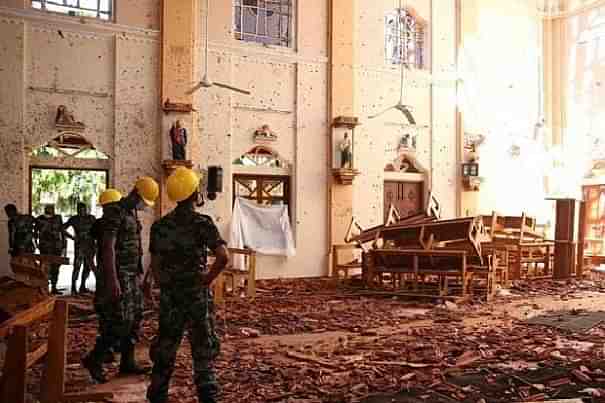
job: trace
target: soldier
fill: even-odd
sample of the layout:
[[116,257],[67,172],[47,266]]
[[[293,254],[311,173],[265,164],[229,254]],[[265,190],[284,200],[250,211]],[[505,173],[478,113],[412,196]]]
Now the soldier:
[[[119,339],[119,335],[114,329],[116,323],[119,323],[120,317],[117,315],[106,286],[105,276],[102,263],[102,250],[101,246],[103,231],[104,216],[95,221],[90,231],[90,235],[96,245],[97,270],[96,271],[96,286],[94,300],[94,306],[98,321],[98,329],[97,344],[113,346],[107,352],[103,361],[106,362],[113,362],[114,358],[112,348],[118,345]],[[107,189],[99,196],[99,203],[103,208],[104,215],[108,206],[121,200],[122,196],[120,192],[114,189]],[[84,361],[90,360],[89,358],[85,358]]]
[[[45,213],[37,218],[36,223],[36,236],[41,254],[59,256],[65,256],[67,243],[63,230],[63,224],[61,216],[55,214],[55,209],[54,205],[50,204],[45,207]],[[60,264],[51,264],[49,272],[49,278],[51,285],[51,293],[55,295],[59,295],[62,293],[57,289],[57,285],[59,274]]]
[[[150,355],[154,363],[150,385],[147,392],[147,397],[151,403],[167,403],[170,378],[174,368],[176,354],[182,339],[185,328],[189,328],[189,336],[194,364],[194,378],[200,403],[216,403],[218,388],[213,369],[213,362],[219,352],[220,344],[214,328],[213,303],[209,286],[227,264],[229,260],[227,248],[211,218],[198,213],[194,209],[200,197],[198,188],[200,179],[196,173],[186,168],[177,168],[167,181],[168,197],[179,204],[174,210],[153,224],[150,237],[151,264],[154,280],[160,287],[160,304],[159,335],[150,350]],[[216,259],[209,271],[206,266],[208,249],[214,252]]]
[[35,231],[35,220],[30,214],[19,214],[17,208],[14,204],[8,204],[4,207],[6,215],[9,219],[8,223],[9,245],[9,254],[14,257],[23,254],[33,254],[35,250],[34,229]]
[[75,236],[73,237],[65,232],[65,236],[74,239],[75,255],[71,283],[71,293],[75,295],[78,291],[76,285],[80,270],[80,266],[83,266],[81,282],[79,292],[81,294],[87,292],[86,285],[87,279],[94,267],[95,242],[91,235],[91,230],[96,220],[95,216],[88,214],[86,205],[83,203],[78,203],[77,208],[77,215],[70,218],[64,225],[63,230],[66,231],[68,227],[73,227]]
[[[139,276],[143,275],[142,257],[141,226],[136,211],[153,205],[159,194],[159,186],[151,177],[143,177],[138,180],[130,193],[119,201],[107,205],[104,210],[101,243],[102,257],[100,261],[104,275],[104,287],[108,292],[108,296],[120,320],[109,324],[119,336],[121,353],[120,374],[142,374],[147,372],[135,363],[134,350],[142,317],[143,299]],[[107,353],[113,346],[113,341],[100,338],[91,352],[83,361],[84,366],[89,370],[92,378],[98,382],[105,382],[102,365]]]

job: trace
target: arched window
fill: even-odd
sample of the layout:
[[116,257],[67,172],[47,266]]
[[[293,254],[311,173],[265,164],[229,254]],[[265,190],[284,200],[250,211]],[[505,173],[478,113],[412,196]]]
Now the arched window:
[[109,157],[100,151],[96,150],[92,143],[79,134],[70,132],[63,132],[45,144],[35,149],[31,152],[31,156],[41,159],[64,158],[91,159],[107,160]]
[[260,167],[258,166],[274,168],[285,168],[287,164],[274,152],[270,148],[262,146],[255,146],[233,162],[233,164],[254,167]]
[[425,21],[416,16],[414,12],[409,9],[399,9],[387,14],[385,18],[385,55],[387,63],[394,64],[400,64],[404,63],[409,67],[413,67],[417,69],[422,69],[426,67],[425,49],[427,25]]

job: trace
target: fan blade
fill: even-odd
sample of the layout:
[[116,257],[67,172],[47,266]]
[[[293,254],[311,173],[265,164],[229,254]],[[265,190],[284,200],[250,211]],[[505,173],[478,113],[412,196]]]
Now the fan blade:
[[396,109],[396,106],[392,106],[374,115],[369,116],[368,119],[373,119],[380,116],[389,111],[393,109]]
[[251,93],[250,91],[241,89],[236,87],[235,87],[225,84],[214,82],[213,85],[226,89],[228,89],[237,92],[247,95],[250,95]]
[[199,89],[203,87],[203,82],[200,82],[197,84],[191,89],[186,92],[187,95],[190,95],[194,93],[199,90]]
[[409,108],[407,107],[405,107],[401,109],[402,113],[404,114],[408,121],[411,125],[416,125],[416,122]]

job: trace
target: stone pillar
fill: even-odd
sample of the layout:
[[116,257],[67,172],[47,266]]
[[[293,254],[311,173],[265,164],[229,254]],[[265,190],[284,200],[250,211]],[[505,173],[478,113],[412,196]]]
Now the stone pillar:
[[[337,116],[356,116],[355,109],[355,73],[354,69],[355,55],[355,12],[357,5],[357,0],[330,0],[330,56],[329,65],[330,71],[329,104],[329,121],[333,122]],[[342,244],[353,213],[353,185],[340,185],[330,173],[329,180],[329,228],[330,234],[329,239],[331,244]],[[335,151],[334,130],[332,126],[327,143],[328,160],[329,166],[327,171],[331,173],[334,166]]]
[[[195,77],[195,64],[196,40],[198,31],[198,0],[173,0],[162,2],[162,56],[161,79],[161,102],[163,111],[161,129],[161,156],[163,160],[172,160],[172,154],[169,133],[171,127],[178,118],[188,133],[187,160],[196,160],[195,155],[199,153],[197,127],[193,114],[193,104],[194,94],[189,93],[194,83],[200,77]],[[165,180],[170,171],[171,164],[164,164],[164,173],[161,179],[160,212],[162,216],[174,207],[167,197],[165,186]]]

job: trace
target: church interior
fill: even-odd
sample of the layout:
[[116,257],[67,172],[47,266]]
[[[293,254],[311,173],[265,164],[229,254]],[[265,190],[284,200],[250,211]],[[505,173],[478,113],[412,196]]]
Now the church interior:
[[[7,214],[0,214],[0,402],[233,403],[380,403],[605,402],[605,0],[95,0],[0,0],[0,201]],[[174,264],[161,260],[155,228],[173,218],[193,196],[198,201],[186,228],[205,220],[215,236],[202,232],[200,271],[204,313],[167,312],[167,294],[183,291],[160,275]],[[130,292],[140,296],[131,351],[123,336],[101,368],[89,360],[103,337],[128,322]],[[139,271],[134,292],[124,283],[130,231],[137,236],[135,248]],[[204,320],[206,342],[215,334],[221,350],[216,357],[200,359],[199,316]],[[169,348],[164,345],[166,326],[189,320]],[[182,198],[175,197],[174,182],[185,175],[196,185]],[[111,297],[120,318],[105,319],[99,302]],[[101,230],[86,260],[84,250],[97,222]],[[21,231],[28,232],[32,248],[18,253]],[[169,239],[189,256],[191,239]],[[149,368],[147,372],[125,371],[134,360]],[[119,210],[121,222],[110,232],[111,213]],[[60,238],[58,249],[48,248],[47,236]],[[207,372],[219,392],[205,390]],[[164,391],[153,387],[168,372]]]

